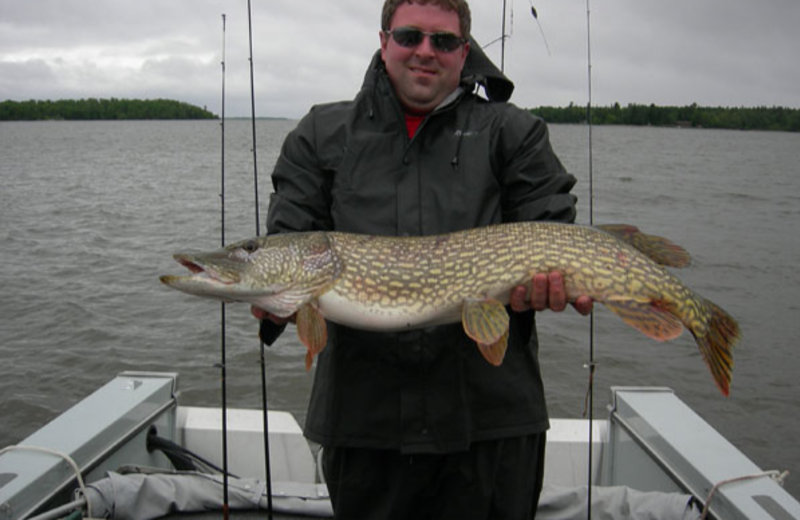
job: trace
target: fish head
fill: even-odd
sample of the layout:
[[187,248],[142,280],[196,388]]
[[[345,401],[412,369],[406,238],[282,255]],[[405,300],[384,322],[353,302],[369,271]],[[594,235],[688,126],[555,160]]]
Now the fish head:
[[159,278],[165,285],[192,295],[226,301],[235,301],[249,303],[280,317],[289,317],[305,304],[327,290],[341,271],[341,267],[325,233],[289,233],[252,238],[231,244],[218,251],[174,254],[174,259],[193,273],[185,276],[166,275]]

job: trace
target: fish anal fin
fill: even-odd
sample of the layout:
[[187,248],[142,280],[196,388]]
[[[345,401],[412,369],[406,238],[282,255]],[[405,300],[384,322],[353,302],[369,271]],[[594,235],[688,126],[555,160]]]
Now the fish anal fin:
[[606,306],[626,323],[649,337],[658,341],[667,341],[677,338],[683,332],[683,325],[678,318],[662,307],[650,301],[643,301],[639,299],[615,299],[605,302]]
[[683,248],[662,237],[643,233],[635,226],[624,224],[603,224],[596,227],[614,236],[620,240],[632,246],[659,264],[670,267],[679,268],[688,266],[691,260],[689,253]]
[[313,303],[307,303],[300,308],[297,312],[296,319],[297,332],[300,340],[308,348],[305,360],[306,370],[310,370],[315,356],[325,348],[327,341],[327,326],[324,318]]
[[490,345],[478,343],[478,345],[480,352],[487,361],[494,366],[500,366],[502,363],[507,350],[508,340],[508,329],[499,340]]

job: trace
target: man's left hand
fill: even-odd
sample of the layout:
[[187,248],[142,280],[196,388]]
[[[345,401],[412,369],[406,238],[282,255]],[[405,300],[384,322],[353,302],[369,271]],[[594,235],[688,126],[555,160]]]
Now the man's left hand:
[[[520,285],[511,290],[510,303],[512,310],[519,312],[530,310],[541,311],[548,309],[561,313],[566,307],[568,302],[563,277],[560,273],[555,271],[548,274],[541,273],[534,276],[531,283],[532,291],[529,299],[527,289],[524,285]],[[570,304],[582,315],[587,315],[591,313],[593,306],[593,300],[588,296],[582,295]]]

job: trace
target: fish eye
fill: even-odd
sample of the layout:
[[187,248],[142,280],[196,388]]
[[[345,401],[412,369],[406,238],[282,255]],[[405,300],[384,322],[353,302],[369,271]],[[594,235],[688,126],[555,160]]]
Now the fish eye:
[[251,239],[242,244],[242,249],[246,252],[250,254],[254,253],[255,252],[259,249],[258,244],[256,241]]

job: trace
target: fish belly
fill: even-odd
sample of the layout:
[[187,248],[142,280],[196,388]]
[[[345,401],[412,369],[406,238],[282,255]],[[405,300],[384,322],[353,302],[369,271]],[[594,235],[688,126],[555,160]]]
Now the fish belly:
[[328,320],[343,325],[366,330],[392,332],[460,322],[462,318],[463,302],[469,298],[481,298],[487,296],[504,304],[508,304],[511,287],[486,295],[465,295],[456,301],[433,306],[412,304],[408,306],[392,305],[384,305],[374,302],[356,300],[334,289],[330,290],[318,298],[317,305],[323,316]]

